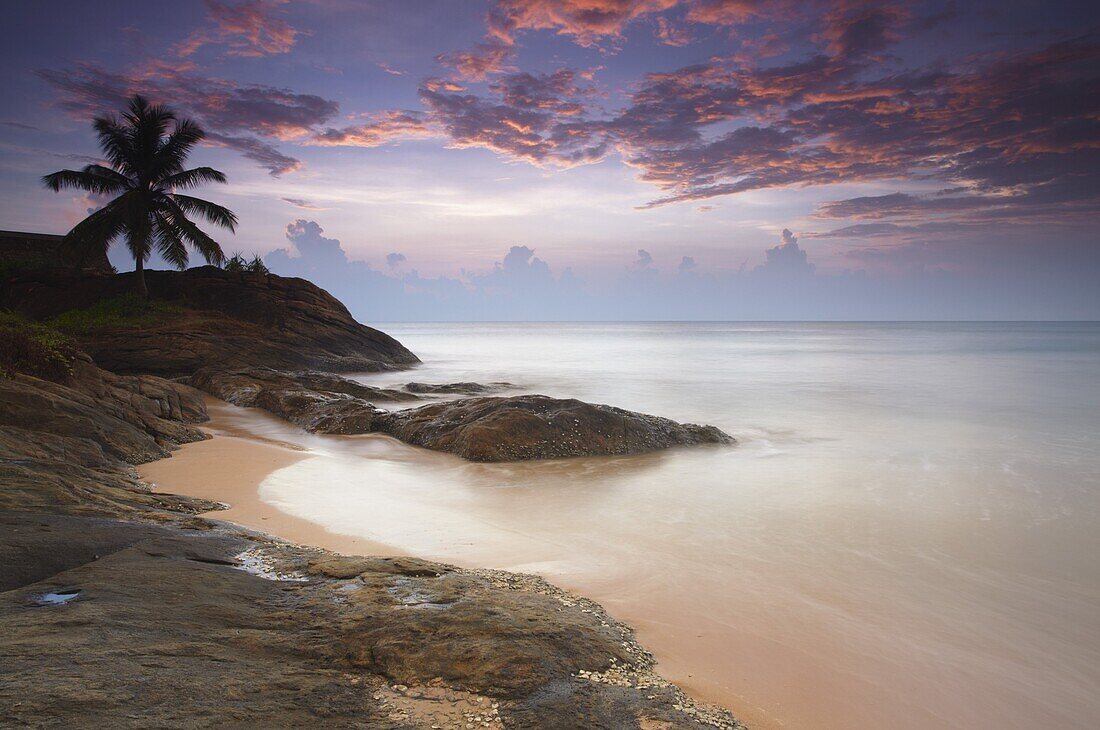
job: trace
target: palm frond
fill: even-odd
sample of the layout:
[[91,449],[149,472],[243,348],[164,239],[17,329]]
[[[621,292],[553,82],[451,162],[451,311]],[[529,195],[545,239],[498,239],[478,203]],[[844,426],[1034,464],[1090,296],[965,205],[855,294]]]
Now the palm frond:
[[190,220],[177,203],[169,197],[166,202],[171,221],[177,226],[183,238],[189,242],[205,259],[209,264],[220,265],[225,261],[225,256],[219,244]]
[[232,211],[220,205],[201,199],[176,193],[169,197],[177,204],[184,213],[200,215],[209,222],[235,232],[238,219]]
[[206,136],[204,132],[193,120],[182,120],[168,137],[158,151],[155,166],[155,177],[159,180],[167,176],[177,173],[183,169],[183,165],[194,146]]
[[209,167],[199,167],[174,173],[160,180],[160,185],[165,188],[189,189],[207,183],[226,183],[226,176],[221,172]]
[[183,239],[183,235],[179,227],[165,216],[158,212],[155,216],[154,232],[155,236],[156,248],[164,259],[181,270],[186,268],[189,258],[186,246]]
[[115,178],[105,176],[96,172],[91,172],[86,168],[80,171],[63,170],[44,176],[41,181],[49,189],[57,192],[67,188],[79,189],[97,194],[112,194],[122,192],[128,189],[127,185]]
[[125,241],[135,261],[139,260],[143,262],[147,261],[152,251],[152,223],[148,214],[131,214],[126,217],[125,227],[126,231]]
[[63,249],[74,254],[81,263],[91,255],[105,254],[112,241],[124,232],[126,220],[125,211],[125,203],[121,197],[87,217],[71,229],[62,240]]
[[135,170],[134,152],[132,139],[125,128],[115,116],[111,115],[102,117],[96,117],[93,122],[93,126],[97,133],[98,142],[106,158],[115,169],[132,176]]

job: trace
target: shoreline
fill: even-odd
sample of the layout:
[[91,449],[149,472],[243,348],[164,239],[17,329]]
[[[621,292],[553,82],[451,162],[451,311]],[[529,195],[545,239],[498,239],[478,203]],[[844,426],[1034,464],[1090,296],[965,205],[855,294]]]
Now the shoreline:
[[[296,545],[320,548],[347,555],[427,558],[474,571],[485,568],[443,554],[419,555],[379,541],[333,532],[312,521],[287,513],[259,498],[261,483],[271,474],[310,457],[309,448],[278,439],[278,432],[269,436],[233,422],[237,407],[211,397],[205,398],[210,420],[201,430],[211,435],[210,439],[181,445],[171,456],[136,466],[140,479],[153,485],[157,493],[171,493],[229,504],[227,509],[203,513],[203,517],[235,524]],[[777,730],[783,726],[778,719],[739,696],[694,679],[689,656],[665,646],[676,638],[664,635],[661,616],[644,616],[606,597],[592,596],[590,591],[561,575],[539,576],[573,594],[589,598],[614,611],[615,617],[633,628],[640,644],[653,653],[657,661],[656,671],[697,701],[725,708],[754,730]],[[298,429],[271,416],[276,431]]]

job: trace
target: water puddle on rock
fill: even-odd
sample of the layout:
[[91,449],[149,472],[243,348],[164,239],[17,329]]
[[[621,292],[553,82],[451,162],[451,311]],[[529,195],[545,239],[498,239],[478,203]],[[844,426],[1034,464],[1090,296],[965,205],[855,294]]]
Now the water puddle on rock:
[[66,590],[46,593],[40,595],[35,598],[35,604],[39,606],[55,606],[64,605],[75,599],[81,594],[81,590],[77,589]]

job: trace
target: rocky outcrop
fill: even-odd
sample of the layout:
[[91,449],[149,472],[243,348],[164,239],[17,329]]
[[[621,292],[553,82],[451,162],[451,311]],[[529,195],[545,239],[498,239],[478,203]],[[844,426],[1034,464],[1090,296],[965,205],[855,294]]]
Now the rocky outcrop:
[[444,384],[432,384],[417,382],[409,382],[404,387],[408,392],[418,394],[437,394],[446,395],[450,394],[465,395],[479,395],[514,387],[512,383],[498,382],[487,384],[481,384],[473,382],[463,382]]
[[[188,374],[203,366],[246,367],[259,363],[282,369],[312,368],[335,372],[374,371],[413,365],[419,360],[391,336],[356,322],[341,302],[307,280],[262,274],[232,273],[208,266],[181,271],[147,271],[146,278],[151,298],[179,305],[178,313],[130,326],[98,328],[78,337],[81,345],[101,367],[114,372],[171,375]],[[0,309],[10,309],[33,319],[42,320],[134,292],[133,274],[82,276],[64,273],[32,272],[7,280],[0,288]]]
[[120,728],[174,727],[555,728],[741,728],[726,712],[696,704],[652,672],[652,659],[634,640],[631,632],[590,601],[560,591],[533,576],[461,569],[419,560],[346,557],[283,543],[225,525],[206,524],[204,529],[52,514],[0,512],[0,698],[5,709],[4,724],[29,728],[56,724]]
[[225,371],[203,368],[187,380],[197,388],[238,406],[262,408],[310,432],[338,434],[360,434],[375,431],[374,420],[381,411],[367,400],[390,401],[416,400],[417,396],[401,391],[373,388],[339,376],[311,371],[286,373],[264,368],[256,368]]
[[585,456],[635,454],[678,446],[733,443],[733,439],[716,427],[677,423],[669,419],[571,399],[558,399],[540,395],[523,395],[510,397],[482,397],[433,404],[410,410],[386,414],[374,419],[374,428],[414,445],[456,454],[472,461],[493,462]]
[[[202,394],[193,388],[152,376],[119,376],[99,369],[83,354],[72,363],[72,374],[59,383],[19,374],[0,380],[0,508],[39,509],[49,507],[57,510],[114,514],[135,509],[185,509],[186,499],[154,494],[135,477],[130,466],[167,456],[177,445],[207,438],[194,424],[207,419]],[[212,508],[212,503],[194,499],[193,512]]]
[[733,443],[733,439],[713,426],[699,426],[602,405],[595,405],[572,399],[556,399],[540,395],[467,398],[396,411],[378,410],[370,400],[383,400],[400,391],[379,390],[337,376],[254,369],[225,372],[203,368],[190,379],[191,384],[222,399],[241,406],[261,407],[311,432],[347,434],[384,433],[416,446],[453,453],[473,461],[494,462],[586,456],[635,454],[678,446]]

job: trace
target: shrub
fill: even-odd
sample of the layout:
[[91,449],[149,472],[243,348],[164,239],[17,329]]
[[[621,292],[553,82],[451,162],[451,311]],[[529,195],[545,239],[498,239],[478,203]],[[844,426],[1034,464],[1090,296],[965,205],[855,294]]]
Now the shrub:
[[79,350],[70,339],[53,327],[31,321],[10,312],[0,312],[0,377],[12,377],[17,372],[57,382],[64,380],[71,374],[73,361]]
[[76,334],[83,334],[100,329],[136,327],[156,322],[172,314],[177,314],[183,311],[182,307],[176,304],[155,300],[147,300],[135,293],[129,293],[121,296],[102,300],[85,309],[76,309],[63,312],[50,320],[49,324],[61,331]]
[[227,258],[223,266],[224,270],[228,272],[239,273],[245,270],[247,263],[241,253],[238,252],[234,252],[231,257]]
[[253,273],[268,274],[270,273],[269,269],[263,261],[257,254],[247,263],[246,268],[248,271]]
[[227,259],[223,267],[225,271],[235,273],[243,273],[241,272],[266,274],[270,273],[268,268],[259,255],[255,255],[251,260],[246,260],[241,253],[235,252],[232,256]]

